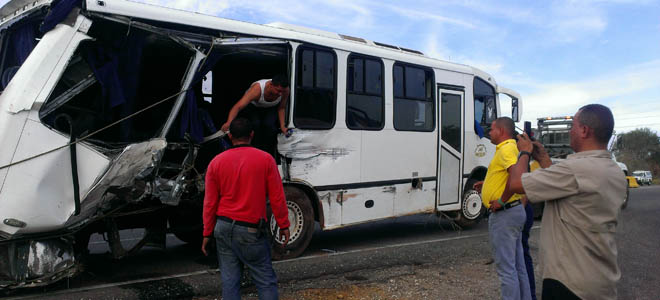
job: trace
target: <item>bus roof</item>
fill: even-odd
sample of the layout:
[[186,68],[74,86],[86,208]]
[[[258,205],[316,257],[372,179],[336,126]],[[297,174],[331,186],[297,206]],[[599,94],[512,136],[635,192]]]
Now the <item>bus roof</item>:
[[114,14],[132,18],[192,26],[251,36],[284,39],[294,41],[302,41],[346,51],[382,57],[387,59],[398,60],[420,65],[478,76],[497,87],[495,80],[489,74],[476,68],[462,64],[443,61],[425,56],[422,52],[372,41],[358,37],[343,35],[331,32],[278,22],[266,24],[257,24],[164,7],[122,0],[86,0],[86,7],[87,11],[109,14]]

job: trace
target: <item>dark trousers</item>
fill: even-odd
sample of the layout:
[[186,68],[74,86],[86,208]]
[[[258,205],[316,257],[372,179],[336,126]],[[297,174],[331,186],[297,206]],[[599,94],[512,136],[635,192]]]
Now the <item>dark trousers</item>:
[[556,280],[550,279],[543,279],[542,296],[542,300],[579,300],[580,298],[568,289],[565,285],[560,282]]
[[277,135],[279,132],[278,105],[267,108],[259,108],[249,103],[241,112],[241,116],[246,117],[252,123],[254,131],[254,137],[252,141],[252,145],[257,148],[267,152],[274,156],[275,152],[275,147],[277,139]]
[[248,268],[251,277],[257,288],[260,300],[274,300],[279,298],[278,294],[277,277],[272,267],[271,258],[271,249],[267,236],[247,227],[234,224],[218,219],[214,231],[214,236],[216,240],[218,257],[222,282],[222,295],[223,299],[232,300],[240,300],[240,282],[244,267]]
[[530,289],[531,295],[533,300],[536,300],[536,293],[534,272],[534,268],[532,258],[529,251],[529,244],[528,242],[530,234],[531,227],[533,226],[533,218],[534,214],[532,204],[528,202],[525,206],[526,217],[526,221],[522,233],[522,237],[523,253],[527,272],[529,280]]

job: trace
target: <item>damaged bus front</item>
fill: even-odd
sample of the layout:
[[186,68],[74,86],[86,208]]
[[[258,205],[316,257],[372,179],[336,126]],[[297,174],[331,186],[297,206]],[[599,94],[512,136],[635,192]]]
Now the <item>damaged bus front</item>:
[[[213,47],[213,37],[158,27],[119,16],[86,12],[84,1],[10,1],[3,7],[0,26],[1,55],[0,140],[3,146],[0,159],[0,290],[48,284],[76,273],[78,269],[78,258],[86,252],[91,233],[106,233],[113,257],[120,258],[138,249],[147,242],[164,242],[165,233],[172,232],[185,241],[201,240],[201,209],[203,193],[203,164],[196,161],[203,133],[215,130],[199,121],[204,116],[194,102],[198,92],[189,87],[201,82],[210,62],[204,52]],[[124,249],[120,242],[120,230],[129,228],[146,228],[144,237],[133,249]],[[205,50],[193,43],[204,41]]]

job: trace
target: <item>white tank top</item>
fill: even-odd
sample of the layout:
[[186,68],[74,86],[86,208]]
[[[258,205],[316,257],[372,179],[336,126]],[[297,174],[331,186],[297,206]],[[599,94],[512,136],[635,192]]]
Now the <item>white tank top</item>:
[[271,79],[263,79],[253,83],[250,87],[256,83],[260,84],[261,91],[260,98],[256,101],[252,101],[251,104],[257,107],[264,108],[272,107],[277,105],[279,104],[281,100],[281,96],[276,99],[273,101],[266,101],[264,98],[264,92],[265,86],[268,81],[271,81]]

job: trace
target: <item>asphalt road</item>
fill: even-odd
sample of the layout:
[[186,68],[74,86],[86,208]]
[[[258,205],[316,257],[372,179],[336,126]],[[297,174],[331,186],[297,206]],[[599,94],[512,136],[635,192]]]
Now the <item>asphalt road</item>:
[[[274,263],[280,281],[295,286],[296,282],[312,282],[316,278],[360,272],[360,278],[370,277],[370,271],[397,266],[413,266],[430,262],[440,265],[459,264],[464,260],[476,258],[488,260],[487,224],[483,222],[465,230],[456,230],[449,222],[430,215],[421,215],[388,220],[326,232],[317,231],[308,249],[301,258]],[[188,298],[218,294],[218,284],[217,263],[214,257],[205,257],[200,253],[198,245],[187,245],[168,235],[166,250],[146,247],[136,255],[117,261],[110,258],[100,236],[95,236],[90,245],[91,255],[85,263],[85,271],[77,277],[49,287],[18,291],[7,296],[14,299],[32,298],[49,299],[147,299]],[[617,237],[622,278],[619,284],[619,299],[657,299],[660,294],[660,274],[657,270],[660,266],[660,217],[660,186],[632,188],[628,207],[622,211]],[[135,241],[140,231],[125,232],[125,242],[127,246]],[[533,230],[532,240],[538,239],[538,230]]]

